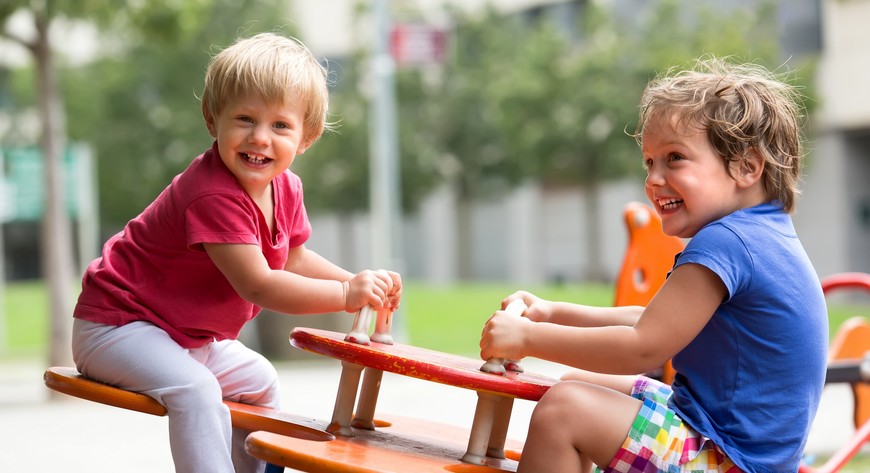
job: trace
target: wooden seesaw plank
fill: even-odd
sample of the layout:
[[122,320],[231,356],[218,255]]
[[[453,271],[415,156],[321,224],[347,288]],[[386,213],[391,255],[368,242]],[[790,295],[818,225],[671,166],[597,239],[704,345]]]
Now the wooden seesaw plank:
[[538,401],[548,389],[559,380],[533,373],[508,372],[502,375],[497,375],[481,371],[482,360],[427,349],[399,343],[391,344],[372,343],[368,345],[347,342],[344,338],[346,334],[318,329],[297,327],[291,332],[290,343],[295,347],[315,353],[371,368],[470,390],[492,392],[500,395],[534,401]]
[[[71,367],[52,367],[44,372],[44,382],[46,386],[56,391],[75,397],[112,406],[158,416],[164,416],[167,412],[165,407],[149,396],[125,390],[87,378]],[[252,431],[267,431],[283,435],[301,438],[312,441],[325,441],[335,439],[333,435],[324,430],[325,423],[312,418],[296,415],[283,411],[224,400],[230,410],[233,426]]]
[[338,436],[335,440],[324,442],[315,442],[283,436],[268,432],[253,432],[246,441],[246,449],[250,455],[273,464],[308,472],[354,473],[385,472],[405,472],[412,471],[416,473],[450,472],[459,473],[499,473],[516,471],[523,443],[507,440],[506,458],[486,458],[484,466],[465,463],[460,460],[465,451],[464,439],[468,437],[469,431],[460,427],[398,416],[387,415],[383,418],[390,425],[373,430],[353,428],[353,437]]

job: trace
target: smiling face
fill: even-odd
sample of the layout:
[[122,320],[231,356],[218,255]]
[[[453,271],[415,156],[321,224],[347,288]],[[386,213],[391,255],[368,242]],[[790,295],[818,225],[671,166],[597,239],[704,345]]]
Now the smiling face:
[[272,103],[258,97],[244,96],[233,99],[225,104],[216,116],[204,108],[203,112],[207,127],[211,135],[216,139],[221,159],[249,195],[256,200],[267,191],[272,180],[290,166],[298,154],[302,154],[311,143],[304,143],[303,127],[305,108],[301,100],[288,103]]
[[673,120],[659,120],[648,121],[642,132],[642,151],[647,174],[645,185],[646,195],[661,217],[664,233],[683,238],[689,238],[695,235],[702,227],[739,209],[757,205],[765,201],[759,179],[763,162],[753,155],[737,161],[726,161],[712,149],[704,130],[694,126],[684,126]]

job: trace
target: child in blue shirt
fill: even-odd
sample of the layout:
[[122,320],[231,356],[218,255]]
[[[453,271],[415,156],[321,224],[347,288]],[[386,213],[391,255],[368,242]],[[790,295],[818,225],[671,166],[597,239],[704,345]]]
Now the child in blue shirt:
[[[818,278],[794,230],[791,218],[798,192],[802,155],[797,91],[759,66],[733,64],[709,57],[692,69],[653,79],[642,95],[637,135],[647,173],[644,191],[662,219],[665,234],[691,239],[677,259],[669,277],[647,307],[593,307],[544,300],[521,290],[502,301],[502,307],[521,297],[529,308],[520,319],[498,310],[486,324],[480,344],[482,358],[498,357],[514,359],[531,356],[577,367],[544,395],[534,411],[518,472],[589,472],[596,465],[606,472],[796,472],[825,380],[828,331],[826,307]],[[677,373],[672,386],[638,375],[663,365],[670,358]]]

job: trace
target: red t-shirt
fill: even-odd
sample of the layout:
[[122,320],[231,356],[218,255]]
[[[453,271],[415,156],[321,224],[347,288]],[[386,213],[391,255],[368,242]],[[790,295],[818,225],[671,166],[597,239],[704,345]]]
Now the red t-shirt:
[[259,208],[241,187],[221,160],[215,144],[191,163],[144,211],[104,245],[102,255],[91,263],[84,274],[81,293],[74,311],[74,317],[103,324],[120,325],[140,320],[148,321],[163,329],[183,348],[196,348],[214,340],[235,339],[245,323],[257,315],[261,308],[241,298],[204,250],[202,243],[252,244],[260,247],[271,269],[282,269],[286,263],[289,249],[303,244],[310,236],[311,228],[304,206],[301,180],[288,169],[272,181],[276,230],[273,237]]

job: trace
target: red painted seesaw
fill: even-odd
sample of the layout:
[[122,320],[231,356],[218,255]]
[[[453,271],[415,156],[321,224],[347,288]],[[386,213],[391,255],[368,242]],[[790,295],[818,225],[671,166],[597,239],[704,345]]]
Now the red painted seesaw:
[[[515,360],[491,360],[484,364],[479,360],[393,342],[389,334],[389,314],[378,314],[378,327],[370,338],[365,332],[372,314],[370,308],[361,311],[350,334],[306,328],[295,328],[290,335],[290,342],[295,347],[341,361],[342,371],[332,419],[326,430],[336,436],[334,440],[319,442],[255,431],[246,440],[248,454],[271,463],[303,471],[322,472],[438,472],[495,473],[515,471],[522,444],[506,438],[514,398],[536,401],[558,380],[525,372]],[[470,430],[425,422],[410,428],[382,429],[373,419],[383,371],[474,391],[477,395],[477,405]],[[518,316],[524,311],[522,300],[505,310]]]
[[[853,317],[842,325],[830,347],[826,383],[850,383],[854,397],[854,421],[856,430],[853,436],[820,466],[801,465],[798,473],[832,473],[840,471],[862,448],[870,439],[870,324],[864,317]],[[832,275],[822,279],[822,287],[825,294],[840,290],[866,291],[870,295],[870,274],[858,272],[846,272]]]

